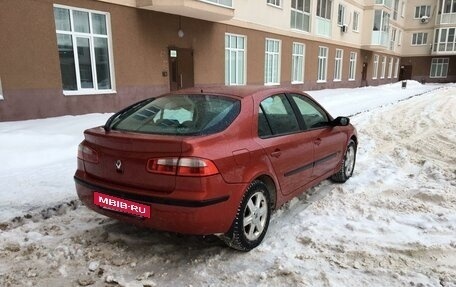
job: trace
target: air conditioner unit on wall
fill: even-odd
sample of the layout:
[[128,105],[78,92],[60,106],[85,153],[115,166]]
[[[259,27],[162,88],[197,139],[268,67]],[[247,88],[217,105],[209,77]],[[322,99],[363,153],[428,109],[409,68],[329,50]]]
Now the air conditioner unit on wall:
[[429,16],[422,16],[420,20],[421,23],[424,24],[428,23],[429,21]]
[[344,24],[345,25],[340,26],[341,30],[341,32],[347,32],[348,30],[348,26]]

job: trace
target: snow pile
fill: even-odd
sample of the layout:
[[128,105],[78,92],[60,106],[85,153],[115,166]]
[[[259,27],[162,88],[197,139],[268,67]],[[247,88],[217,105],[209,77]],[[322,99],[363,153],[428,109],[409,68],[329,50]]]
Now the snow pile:
[[[214,237],[183,236],[141,229],[123,224],[89,211],[77,202],[58,204],[51,198],[42,199],[50,205],[43,213],[34,213],[0,224],[0,286],[282,286],[433,286],[456,287],[456,85],[445,85],[434,91],[379,109],[353,116],[352,121],[358,128],[360,142],[354,176],[343,185],[326,181],[288,203],[274,214],[265,240],[259,247],[248,253],[240,253],[227,248]],[[361,99],[368,90],[371,97],[383,97],[382,105],[398,101],[399,94],[385,93],[386,86],[347,91],[343,96],[348,98],[352,94]],[[2,172],[3,179],[16,180],[9,187],[19,201],[23,193],[19,178],[29,178],[30,170],[15,169],[22,177],[8,177]],[[32,188],[41,194],[51,186],[52,178],[62,176],[62,170],[51,169],[51,163],[45,170],[51,174],[43,191],[37,182]],[[66,183],[56,183],[66,194],[75,196],[70,173]],[[101,122],[105,120],[106,115],[92,117]],[[41,170],[35,169],[36,178],[40,178]],[[75,151],[71,151],[73,164]],[[424,88],[417,85],[421,94]],[[25,123],[8,123],[13,126]]]

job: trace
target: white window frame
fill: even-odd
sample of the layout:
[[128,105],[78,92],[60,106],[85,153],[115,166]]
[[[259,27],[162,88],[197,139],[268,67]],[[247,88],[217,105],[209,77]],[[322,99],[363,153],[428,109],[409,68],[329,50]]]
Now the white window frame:
[[380,78],[383,79],[385,78],[386,70],[386,56],[382,56],[381,65],[381,73]]
[[4,100],[3,95],[3,91],[1,77],[0,78],[0,100]]
[[355,81],[356,79],[356,68],[357,56],[357,52],[350,52],[349,69],[349,75],[348,80],[351,81]]
[[[430,17],[431,10],[431,6],[429,5],[418,5],[420,6],[415,6],[414,20],[415,19],[421,19],[421,17],[425,16]],[[424,15],[421,15],[423,7],[424,7]]]
[[418,46],[427,45],[428,33],[426,32],[418,32],[416,33],[412,33],[411,41],[411,45],[414,46]]
[[337,23],[339,26],[343,26],[345,23],[345,10],[346,10],[345,6],[340,3],[339,2],[338,7]]
[[[225,7],[233,8],[233,0],[199,0],[199,1],[214,5],[218,6]],[[231,2],[231,5],[228,5],[223,3],[221,3],[225,1],[227,1]]]
[[[63,5],[55,4],[52,7],[57,8],[66,9],[70,11],[70,21],[71,31],[56,30],[56,34],[67,35],[71,36],[75,63],[75,69],[77,90],[63,90],[64,96],[83,95],[108,94],[116,93],[115,88],[114,59],[113,61],[111,28],[110,13],[101,11],[80,8]],[[98,89],[97,72],[96,67],[94,37],[99,38],[103,38],[107,39],[108,47],[108,53],[111,85],[111,89]],[[89,25],[92,26],[92,13],[104,15],[106,20],[106,35],[101,35],[89,33],[76,32],[74,28],[73,11],[79,11],[89,13]],[[77,38],[89,39],[89,49],[90,49],[92,77],[94,88],[82,88],[80,76],[79,63],[77,47]]]
[[[293,42],[292,51],[292,84],[300,84],[304,83],[305,60],[305,44],[296,42]],[[298,53],[297,49],[298,50],[302,50],[302,54]],[[302,67],[299,72],[299,64]]]
[[403,0],[401,3],[401,17],[404,18],[405,16],[405,3]]
[[387,78],[391,79],[393,70],[393,57],[391,57],[389,58],[388,67],[388,73]]
[[281,8],[282,2],[281,4],[281,0],[267,0],[267,5],[269,5],[275,7]]
[[[267,38],[265,40],[265,56],[264,79],[264,84],[267,85],[280,85],[280,81],[281,59],[281,40],[277,39]],[[277,43],[278,45],[278,51],[268,51],[268,42],[270,41],[273,43]],[[271,67],[271,80],[268,79],[268,70],[267,72],[268,67]],[[277,65],[274,64],[274,60],[277,56]],[[273,62],[269,63],[269,61],[271,58]]]
[[[449,65],[449,58],[432,58],[430,70],[430,78],[447,78]],[[432,72],[433,70],[433,66],[437,67],[435,69],[436,74],[435,72],[434,76]],[[440,72],[438,76],[437,73],[439,71],[440,69]]]
[[397,20],[398,16],[399,2],[399,0],[392,0],[394,1],[393,4],[393,20]]
[[[333,0],[317,0],[317,9],[316,13],[317,17],[323,18],[324,19],[331,20],[332,12],[332,4]],[[324,5],[321,4],[325,3],[324,4]]]
[[374,53],[373,69],[373,74],[372,79],[377,79],[378,75],[378,69],[379,59],[379,55],[375,54]]
[[401,46],[402,38],[402,31],[403,30],[399,29],[398,30],[397,45],[400,46]]
[[317,65],[318,63],[317,78],[317,83],[325,83],[327,80],[327,76],[328,56],[328,47],[323,46],[319,46],[318,53],[318,60]]
[[335,56],[334,76],[333,82],[338,82],[342,80],[343,64],[343,49],[336,49]]
[[359,32],[359,19],[360,13],[356,11],[354,11],[353,14],[353,25],[352,30],[355,32]]
[[[247,55],[247,37],[244,35],[235,34],[229,33],[225,33],[225,60],[226,58],[225,65],[225,85],[246,85],[246,79],[247,73],[246,69]],[[242,48],[238,48],[236,44],[236,48],[231,47],[231,45],[227,46],[227,37],[232,38],[236,38],[236,43],[238,43],[239,39],[242,38],[244,44]],[[239,70],[237,64],[238,64],[238,60],[241,54],[243,54],[243,59],[242,68],[243,74],[241,77],[239,74]],[[234,52],[235,58],[234,60],[236,67],[231,67],[231,57]],[[235,74],[234,79],[231,79],[232,69],[235,69]]]
[[[310,32],[311,18],[310,11],[311,5],[310,0],[301,0],[303,2],[302,6],[303,10],[299,10],[291,5],[290,25],[291,29],[297,29],[295,30],[306,32]],[[308,25],[309,29],[307,30],[301,29],[300,27],[296,27],[296,19],[293,19],[293,13],[299,14],[303,15],[302,16],[304,20],[307,16],[308,18]],[[306,5],[305,1],[306,2],[309,2],[308,8],[309,6],[309,11],[305,11]],[[299,0],[296,0],[296,3],[297,5]],[[293,24],[293,20],[295,20],[294,27]]]
[[396,78],[398,77],[399,69],[399,58],[396,58],[395,61],[394,73],[393,77]]

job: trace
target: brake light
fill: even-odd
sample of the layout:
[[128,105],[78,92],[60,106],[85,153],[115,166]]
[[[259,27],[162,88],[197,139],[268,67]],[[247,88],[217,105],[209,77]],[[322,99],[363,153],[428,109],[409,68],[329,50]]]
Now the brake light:
[[98,163],[98,153],[93,149],[81,143],[78,147],[78,158],[84,161],[90,162],[93,163]]
[[190,157],[186,157],[182,158],[168,158],[150,159],[147,164],[147,171],[153,173],[182,176],[206,176],[213,175],[219,173],[218,169],[212,161],[205,159]]

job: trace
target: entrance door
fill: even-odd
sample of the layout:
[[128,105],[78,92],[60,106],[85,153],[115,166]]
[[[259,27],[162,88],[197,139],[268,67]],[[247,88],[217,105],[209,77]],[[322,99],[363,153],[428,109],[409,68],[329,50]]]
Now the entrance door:
[[362,76],[362,84],[363,86],[367,86],[368,85],[367,82],[367,73],[368,63],[366,62],[363,63]]
[[400,67],[399,81],[406,80],[410,80],[412,75],[412,65],[404,65]]
[[170,86],[170,90],[173,91],[194,86],[193,58],[193,49],[169,48],[169,72]]

